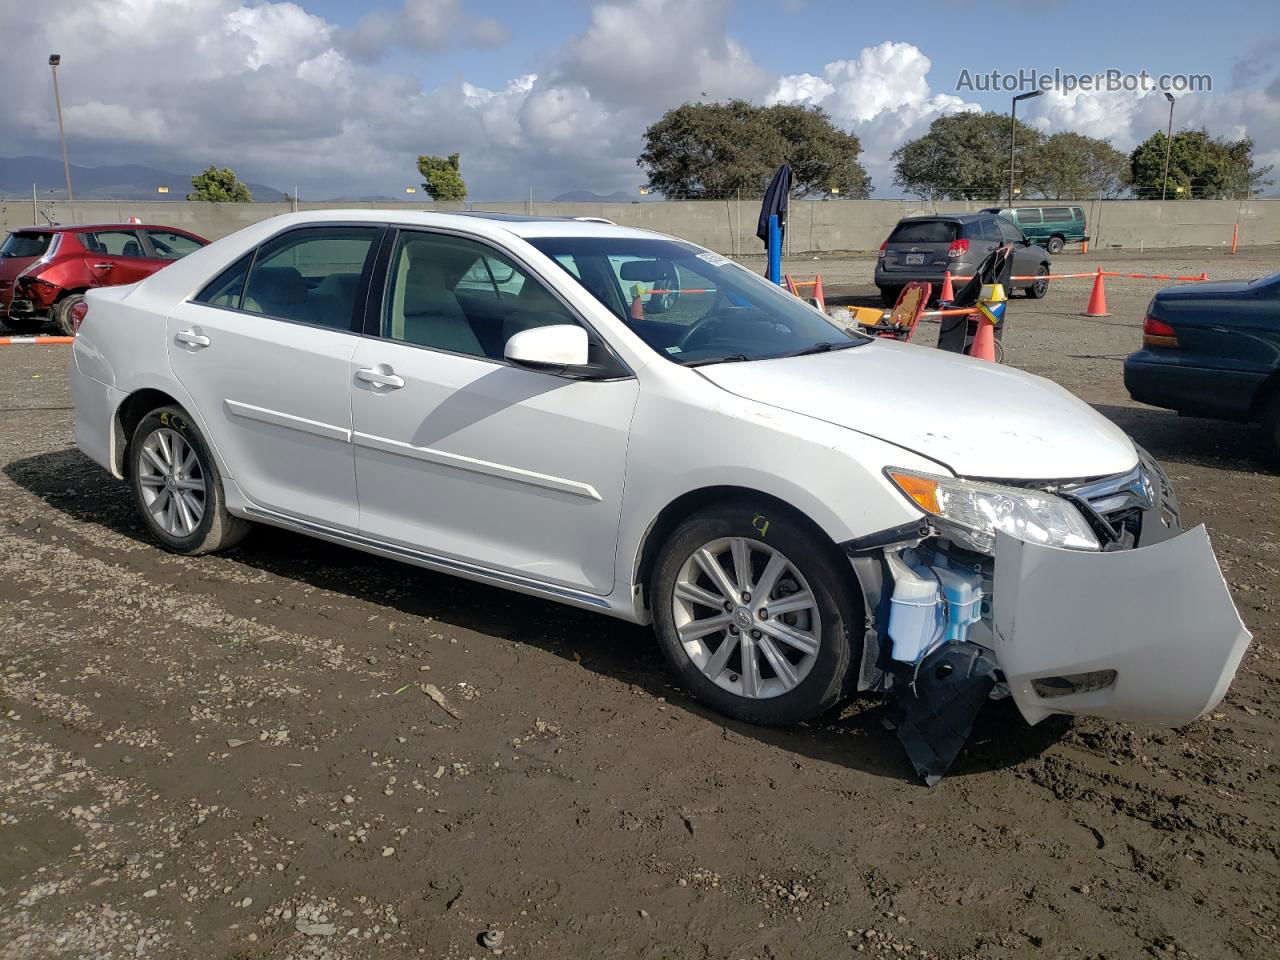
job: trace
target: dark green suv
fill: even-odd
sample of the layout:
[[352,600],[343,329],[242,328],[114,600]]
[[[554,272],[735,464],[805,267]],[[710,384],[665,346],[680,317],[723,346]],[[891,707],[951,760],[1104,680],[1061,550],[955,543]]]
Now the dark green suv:
[[1058,254],[1067,243],[1087,241],[1085,212],[1081,206],[1020,206],[1007,208],[984,208],[982,212],[995,214],[1007,218],[1018,226],[1029,239],[1043,246],[1052,254]]

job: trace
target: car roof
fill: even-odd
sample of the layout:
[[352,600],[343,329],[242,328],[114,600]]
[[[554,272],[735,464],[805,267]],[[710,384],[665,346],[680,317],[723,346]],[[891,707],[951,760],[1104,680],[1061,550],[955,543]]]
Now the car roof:
[[475,232],[480,223],[521,238],[596,237],[670,238],[654,231],[622,226],[599,218],[539,217],[509,213],[478,211],[440,213],[422,210],[398,210],[382,208],[347,208],[308,211],[282,215],[271,220],[282,226],[302,226],[335,222],[381,222],[404,226],[451,227],[461,230]]
[[80,224],[64,225],[60,224],[55,226],[41,225],[14,228],[14,232],[34,232],[45,233],[78,232],[110,230],[118,229],[123,230],[146,229],[175,230],[195,236],[191,231],[185,228],[157,224],[137,223],[98,223],[96,224]]
[[991,216],[989,212],[984,211],[977,213],[951,213],[920,215],[901,218],[898,223],[921,222],[939,220],[962,222],[967,222]]

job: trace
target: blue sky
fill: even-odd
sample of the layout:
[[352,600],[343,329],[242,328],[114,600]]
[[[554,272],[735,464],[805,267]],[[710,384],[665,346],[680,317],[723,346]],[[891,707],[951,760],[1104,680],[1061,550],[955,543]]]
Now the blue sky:
[[[1066,3],[1059,0],[927,0],[857,4],[827,0],[390,0],[355,3],[326,0],[0,0],[0,24],[7,34],[31,39],[0,58],[6,154],[57,155],[57,134],[44,59],[50,49],[63,52],[62,89],[73,162],[91,165],[132,162],[183,172],[214,163],[233,166],[242,176],[315,197],[403,194],[418,153],[462,152],[464,174],[476,199],[546,198],[570,190],[635,193],[645,177],[634,163],[644,128],[681,101],[733,97],[819,105],[860,138],[877,197],[894,196],[890,154],[940,116],[959,110],[1008,110],[1009,94],[956,90],[960,71],[1039,69],[1212,74],[1214,91],[1179,97],[1176,126],[1207,127],[1214,135],[1255,137],[1259,162],[1280,162],[1280,20],[1273,2]],[[1166,123],[1168,106],[1158,92],[1050,93],[1020,108],[1019,115],[1047,132],[1069,129],[1104,138],[1126,151]],[[147,71],[121,70],[120,64],[144,61]]]

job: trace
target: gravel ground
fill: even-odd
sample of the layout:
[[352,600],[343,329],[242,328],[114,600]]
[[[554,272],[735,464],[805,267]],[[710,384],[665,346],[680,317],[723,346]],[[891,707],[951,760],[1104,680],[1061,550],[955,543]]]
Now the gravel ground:
[[[809,726],[771,731],[737,725],[694,705],[670,684],[649,633],[638,628],[263,528],[228,555],[188,560],[158,551],[134,518],[124,490],[73,449],[64,346],[0,349],[0,958],[247,958],[478,957],[808,958],[823,957],[1274,957],[1280,954],[1280,777],[1277,769],[1280,476],[1259,466],[1249,428],[1179,417],[1130,402],[1119,377],[1155,282],[1111,281],[1109,319],[1082,319],[1088,281],[1055,283],[1046,301],[1013,300],[1005,342],[1008,362],[1058,380],[1128,430],[1164,462],[1179,489],[1188,523],[1207,523],[1225,575],[1255,640],[1225,701],[1210,717],[1177,731],[1051,720],[1030,729],[1005,705],[992,705],[951,775],[932,791],[918,785],[875,700],[856,700]],[[1276,268],[1276,253],[1175,252],[1059,258],[1118,269],[1250,277]],[[819,271],[870,303],[870,258],[789,262],[792,273]],[[486,929],[503,931],[498,951],[480,945]]]

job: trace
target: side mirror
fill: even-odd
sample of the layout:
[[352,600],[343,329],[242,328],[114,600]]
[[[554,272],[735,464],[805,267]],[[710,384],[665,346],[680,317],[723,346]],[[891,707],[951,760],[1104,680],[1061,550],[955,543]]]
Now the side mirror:
[[546,370],[559,370],[565,368],[585,368],[589,363],[589,342],[586,330],[574,324],[558,324],[531,328],[517,333],[507,340],[504,351],[505,358],[515,364],[533,369]]

